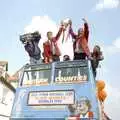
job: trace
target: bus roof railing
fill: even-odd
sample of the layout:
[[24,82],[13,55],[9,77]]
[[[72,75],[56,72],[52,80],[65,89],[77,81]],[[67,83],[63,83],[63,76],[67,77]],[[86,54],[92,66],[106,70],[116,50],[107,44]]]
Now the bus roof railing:
[[[72,61],[64,61],[54,62],[55,64],[55,68],[58,67],[67,67],[80,66],[81,67],[88,66],[88,60],[74,60]],[[26,64],[24,67],[24,71],[29,70],[27,69],[34,67],[32,68],[37,67],[34,69],[31,70],[33,71],[37,69],[38,71],[39,69],[41,70],[50,69],[52,67],[52,63],[44,64],[46,63],[42,63],[38,64]]]
[[76,60],[72,61],[69,61],[57,62],[55,66],[55,68],[60,68],[69,67],[67,68],[76,67],[87,67],[88,65],[88,60]]
[[1,77],[0,78],[0,82],[7,87],[14,93],[16,92],[16,90],[5,78]]

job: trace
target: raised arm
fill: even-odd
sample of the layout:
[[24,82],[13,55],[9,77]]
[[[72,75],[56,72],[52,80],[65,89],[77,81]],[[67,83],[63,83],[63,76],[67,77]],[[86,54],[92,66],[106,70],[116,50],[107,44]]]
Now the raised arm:
[[72,27],[70,26],[69,32],[73,39],[76,39],[76,35],[73,31]]
[[73,37],[71,38],[76,39],[76,35],[73,31],[72,26],[72,22],[73,21],[69,20],[69,26],[70,24],[69,30],[69,34]]
[[60,27],[58,32],[55,37],[54,42],[58,41],[61,35],[63,30],[64,30],[64,26],[62,24],[61,27]]
[[87,21],[84,19],[83,18],[84,24],[84,35],[88,43],[89,31],[89,27]]

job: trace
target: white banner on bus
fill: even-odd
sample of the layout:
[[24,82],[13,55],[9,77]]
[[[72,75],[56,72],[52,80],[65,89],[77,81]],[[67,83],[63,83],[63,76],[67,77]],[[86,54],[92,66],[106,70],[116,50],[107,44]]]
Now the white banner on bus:
[[37,92],[39,91],[35,92],[30,92],[29,94],[28,101],[28,105],[36,106],[41,105],[63,105],[74,104],[74,91],[72,90],[67,90],[65,91],[45,91],[41,92],[43,91]]

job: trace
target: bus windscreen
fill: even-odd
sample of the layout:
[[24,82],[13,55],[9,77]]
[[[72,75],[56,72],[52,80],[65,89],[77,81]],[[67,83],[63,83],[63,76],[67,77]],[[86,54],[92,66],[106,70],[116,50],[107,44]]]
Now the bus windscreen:
[[66,62],[66,65],[65,63],[63,64],[58,64],[60,65],[56,66],[55,73],[55,83],[64,83],[62,84],[69,83],[76,83],[87,82],[88,80],[88,69],[87,64],[83,64],[75,62],[71,64],[71,62]]
[[23,78],[22,82],[23,84],[22,83],[23,86],[38,85],[46,85],[50,83],[51,79],[51,67],[48,63],[48,65],[42,64],[38,66],[31,66],[24,70],[24,74],[22,80]]

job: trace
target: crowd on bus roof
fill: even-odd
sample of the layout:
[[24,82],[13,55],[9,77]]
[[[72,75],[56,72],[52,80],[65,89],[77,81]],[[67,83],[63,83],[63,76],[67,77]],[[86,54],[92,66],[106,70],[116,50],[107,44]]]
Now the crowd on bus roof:
[[[103,56],[100,47],[101,46],[95,45],[92,52],[90,50],[88,45],[89,35],[89,27],[88,22],[84,19],[82,19],[84,23],[84,27],[83,28],[79,28],[77,33],[74,33],[73,31],[72,24],[72,20],[69,19],[67,22],[62,21],[57,34],[54,37],[52,31],[49,31],[46,33],[47,39],[48,40],[43,43],[43,52],[42,54],[44,59],[42,61],[41,56],[41,51],[38,45],[41,38],[41,34],[37,31],[36,31],[33,33],[27,34],[23,34],[25,35],[20,36],[20,39],[24,45],[25,49],[29,55],[30,59],[30,64],[39,64],[42,62],[47,63],[45,64],[57,61],[61,61],[60,60],[61,53],[57,42],[58,42],[60,37],[63,31],[63,33],[64,33],[67,27],[69,29],[68,34],[69,36],[70,34],[73,40],[73,56],[74,54],[73,60],[76,60],[87,59],[91,60],[91,64],[93,69],[93,73],[95,77],[96,75],[96,68],[98,67],[99,61],[103,60]],[[63,60],[65,61],[70,60],[70,57],[68,55],[64,55]],[[29,37],[31,39],[28,39],[28,35]],[[24,36],[26,35],[27,37]]]

